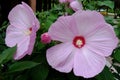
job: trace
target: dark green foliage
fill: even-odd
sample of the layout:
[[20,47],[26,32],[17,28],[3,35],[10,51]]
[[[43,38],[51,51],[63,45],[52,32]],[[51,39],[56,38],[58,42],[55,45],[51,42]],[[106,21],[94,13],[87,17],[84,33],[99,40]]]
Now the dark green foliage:
[[[2,26],[0,28],[0,80],[115,80],[116,77],[119,80],[120,80],[120,67],[114,64],[116,63],[120,63],[120,52],[119,43],[118,46],[113,52],[112,56],[111,56],[113,59],[113,65],[112,65],[116,70],[118,73],[113,72],[112,73],[111,68],[105,67],[103,71],[95,77],[94,77],[90,79],[86,79],[82,77],[75,76],[73,73],[74,72],[66,73],[62,73],[57,71],[49,66],[46,59],[46,51],[47,49],[55,44],[57,44],[57,42],[52,42],[49,44],[44,44],[40,42],[40,36],[45,32],[47,32],[52,23],[56,21],[58,17],[66,14],[66,12],[70,15],[75,12],[71,10],[72,9],[66,7],[66,5],[62,4],[54,4],[54,6],[51,10],[42,12],[36,12],[36,15],[40,22],[40,28],[37,33],[37,36],[34,48],[32,55],[28,56],[26,55],[25,57],[18,61],[13,60],[13,56],[16,51],[16,46],[12,48],[7,48],[5,44],[5,40],[6,27],[8,26],[8,22],[4,22]],[[102,6],[107,6],[109,10],[107,11],[113,12],[113,3],[111,0],[107,0],[103,2],[102,0],[79,0],[82,1],[84,9],[89,10],[87,9],[94,10],[100,10],[98,9]],[[120,19],[114,19],[113,16],[105,16],[105,21],[114,26],[115,32],[118,38],[120,39]],[[67,5],[68,7],[68,4]]]
[[13,57],[16,51],[16,45],[15,47],[7,49],[2,52],[2,54],[0,54],[0,64],[3,64],[7,62],[12,59],[13,59]]
[[115,79],[112,73],[111,73],[109,68],[107,67],[105,67],[103,71],[97,76],[96,77],[97,80],[115,80]]

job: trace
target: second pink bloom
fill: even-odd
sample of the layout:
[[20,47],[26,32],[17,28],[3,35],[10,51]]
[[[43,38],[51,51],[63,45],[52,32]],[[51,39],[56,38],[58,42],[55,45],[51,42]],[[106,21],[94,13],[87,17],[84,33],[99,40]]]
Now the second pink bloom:
[[59,17],[57,21],[54,23],[53,23],[48,32],[52,39],[53,40],[59,41],[63,43],[61,43],[48,49],[47,52],[47,60],[49,64],[50,65],[55,69],[61,72],[63,72],[67,73],[73,70],[74,74],[77,76],[81,76],[87,78],[93,77],[100,73],[104,68],[106,63],[106,61],[105,57],[110,56],[112,53],[113,49],[115,49],[118,43],[118,40],[114,32],[114,30],[112,26],[106,23],[103,16],[99,13],[95,11],[77,11],[77,12],[70,16],[65,16]]

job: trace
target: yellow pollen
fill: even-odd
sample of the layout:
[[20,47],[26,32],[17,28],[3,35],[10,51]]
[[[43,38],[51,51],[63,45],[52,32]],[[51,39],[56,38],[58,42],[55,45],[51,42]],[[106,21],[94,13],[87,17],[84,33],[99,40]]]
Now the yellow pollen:
[[24,30],[25,35],[30,35],[31,33],[31,31],[30,30],[26,30],[25,32]]
[[80,47],[81,47],[82,44],[83,46],[83,42],[81,40],[77,40],[76,43],[77,46]]

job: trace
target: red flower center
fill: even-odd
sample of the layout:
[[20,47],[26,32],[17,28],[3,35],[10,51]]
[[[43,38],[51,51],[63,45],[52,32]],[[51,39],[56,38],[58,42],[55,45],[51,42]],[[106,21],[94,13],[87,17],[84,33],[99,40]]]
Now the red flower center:
[[29,28],[30,31],[32,31],[32,28]]
[[84,46],[85,45],[85,41],[84,37],[80,36],[76,36],[73,40],[73,44],[75,47],[80,48]]

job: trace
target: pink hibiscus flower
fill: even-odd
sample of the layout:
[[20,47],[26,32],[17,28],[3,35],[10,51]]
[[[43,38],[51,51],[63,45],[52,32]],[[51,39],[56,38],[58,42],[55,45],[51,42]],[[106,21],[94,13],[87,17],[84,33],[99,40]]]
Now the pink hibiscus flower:
[[14,7],[10,12],[8,18],[10,22],[10,24],[7,29],[6,31],[6,35],[5,42],[7,46],[12,47],[16,45],[17,45],[17,49],[16,53],[14,57],[15,60],[18,60],[24,57],[26,54],[31,55],[34,45],[36,36],[36,32],[39,28],[39,22],[35,16],[32,10],[26,3],[22,2],[22,4],[20,4]]
[[72,69],[74,73],[77,76],[83,76],[84,78],[88,78],[93,77],[100,73],[103,69],[106,63],[106,61],[105,57],[106,57],[112,54],[113,49],[117,46],[118,40],[115,34],[112,26],[106,23],[102,15],[99,13],[95,11],[77,11],[77,12],[70,16],[63,16],[61,17],[54,23],[52,25],[49,29],[48,34],[51,36],[52,40],[56,40],[61,42],[63,42],[59,44],[48,49],[46,55],[48,63],[55,69],[61,72],[69,73]]

